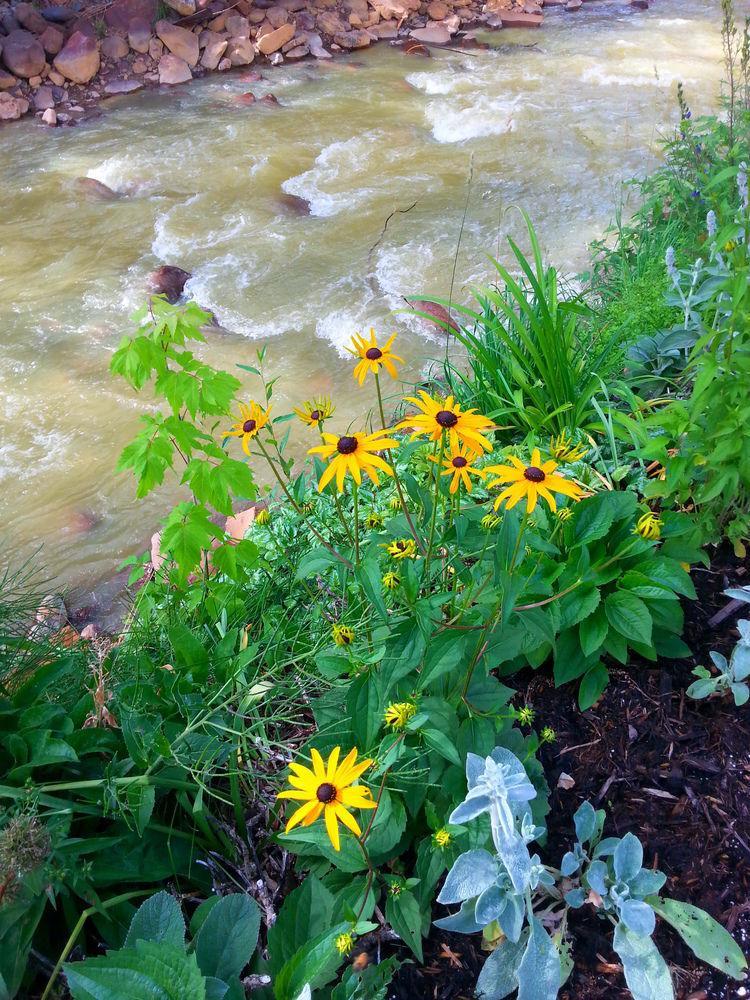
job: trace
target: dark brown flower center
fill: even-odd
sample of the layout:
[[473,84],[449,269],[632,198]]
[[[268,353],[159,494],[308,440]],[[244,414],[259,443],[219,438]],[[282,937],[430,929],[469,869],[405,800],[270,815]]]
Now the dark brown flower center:
[[372,347],[366,351],[365,357],[371,361],[375,361],[380,359],[383,355],[381,350],[376,347]]
[[336,789],[333,784],[326,782],[318,786],[316,793],[316,796],[319,801],[323,803],[329,803],[335,799],[336,795]]
[[356,437],[348,436],[343,436],[339,438],[337,445],[337,449],[339,453],[347,455],[355,452],[357,448],[357,441]]
[[524,471],[524,478],[533,483],[539,483],[545,480],[546,476],[543,470],[534,466],[529,466]]
[[455,468],[464,468],[468,463],[467,459],[462,456],[457,456],[453,458],[452,463]]
[[310,412],[310,420],[317,422],[321,419],[321,414],[319,410],[315,409]]
[[440,426],[444,428],[452,428],[458,423],[458,417],[454,412],[447,410],[441,410],[436,415],[435,419]]
[[243,429],[242,427],[244,433],[250,433],[256,429],[256,420],[250,419],[243,423]]

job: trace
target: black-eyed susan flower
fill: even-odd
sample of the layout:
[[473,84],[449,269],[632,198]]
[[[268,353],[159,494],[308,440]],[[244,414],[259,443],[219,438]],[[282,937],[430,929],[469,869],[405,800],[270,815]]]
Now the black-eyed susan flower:
[[540,737],[542,743],[550,743],[555,742],[557,737],[555,731],[550,726],[546,726],[541,730]]
[[569,520],[573,513],[572,507],[562,507],[557,510],[556,513],[557,518],[562,522]]
[[354,945],[354,939],[351,933],[346,932],[338,935],[335,939],[334,943],[337,951],[342,957],[349,955]]
[[413,701],[398,703],[392,703],[387,706],[384,715],[384,721],[387,726],[394,730],[403,730],[407,724],[417,714],[417,706]]
[[380,512],[371,511],[364,517],[364,523],[367,528],[372,530],[376,530],[382,527],[384,522],[384,517]]
[[391,349],[396,333],[392,334],[382,347],[378,346],[374,329],[371,327],[369,341],[360,334],[353,335],[351,346],[345,349],[361,359],[354,369],[354,376],[362,386],[369,371],[377,376],[381,367],[384,367],[391,377],[395,379],[399,376],[394,362],[403,363],[404,359],[394,354]]
[[346,476],[350,474],[358,485],[362,482],[362,472],[366,473],[375,485],[379,484],[378,470],[393,477],[393,469],[376,453],[398,447],[399,441],[385,436],[388,432],[382,430],[369,434],[360,431],[350,435],[339,436],[323,432],[324,443],[309,450],[308,454],[319,454],[330,462],[318,482],[318,490],[322,491],[335,476],[338,491],[342,493]]
[[413,559],[417,559],[417,549],[414,539],[397,539],[385,546],[388,553],[393,559],[397,560],[409,558]]
[[419,397],[406,397],[407,401],[413,403],[421,412],[401,420],[395,429],[413,429],[411,438],[426,434],[430,440],[440,440],[443,434],[447,432],[449,447],[455,452],[462,444],[476,453],[492,452],[492,446],[483,433],[493,428],[492,421],[471,409],[463,410],[460,404],[454,401],[454,397],[450,395],[443,401],[432,398],[424,390],[419,390]]
[[533,722],[535,715],[534,709],[530,705],[525,705],[517,711],[517,717],[519,722],[523,725],[530,726]]
[[586,455],[588,451],[588,447],[582,444],[575,444],[566,430],[561,433],[550,440],[550,452],[557,461],[571,463],[578,461]]
[[353,785],[358,779],[374,762],[369,758],[357,763],[358,750],[352,749],[343,761],[339,764],[340,747],[334,747],[326,764],[316,749],[311,750],[312,769],[292,761],[289,765],[291,775],[288,780],[291,788],[280,792],[277,799],[289,799],[302,803],[289,818],[285,829],[287,833],[298,825],[309,826],[323,815],[328,836],[335,850],[340,851],[339,821],[357,836],[361,836],[361,829],[349,809],[373,809],[377,807],[367,787]]
[[658,540],[661,536],[662,521],[656,513],[649,511],[641,516],[638,520],[635,527],[634,532],[646,540]]
[[266,507],[257,511],[255,518],[255,523],[260,526],[266,526],[270,521],[270,513]]
[[334,623],[331,630],[332,638],[335,644],[339,646],[347,646],[352,644],[355,638],[355,632],[353,628],[344,624],[338,623]]
[[397,573],[390,571],[384,574],[382,578],[382,584],[385,589],[390,590],[395,590],[400,586],[401,580],[400,576]]
[[453,836],[446,828],[441,828],[433,833],[432,838],[434,845],[439,849],[444,849],[452,844]]
[[329,397],[319,397],[306,401],[299,408],[295,407],[294,412],[302,422],[309,426],[314,427],[319,426],[333,415],[335,409]]
[[482,528],[486,531],[490,531],[496,528],[501,522],[501,518],[497,515],[493,513],[488,513],[483,516],[480,522]]
[[440,475],[447,476],[452,476],[449,492],[454,495],[458,490],[459,484],[463,483],[465,489],[469,494],[472,488],[471,475],[483,479],[487,476],[484,470],[476,467],[475,463],[477,456],[473,450],[465,447],[451,450],[451,454],[443,460],[443,468]]
[[236,437],[241,438],[242,447],[246,454],[250,455],[249,443],[259,432],[268,421],[271,407],[265,409],[256,402],[251,400],[248,405],[239,402],[239,419],[232,425],[232,429],[224,433],[228,437]]
[[395,512],[402,510],[402,505],[400,497],[396,494],[389,499],[388,504],[389,509]]
[[583,491],[576,484],[571,482],[555,471],[557,464],[553,459],[542,463],[539,449],[535,448],[532,453],[530,465],[526,465],[515,456],[509,456],[510,465],[487,466],[486,472],[498,477],[487,485],[491,487],[503,484],[511,484],[500,493],[494,504],[496,510],[505,500],[508,510],[525,497],[527,513],[532,513],[540,497],[544,499],[554,513],[558,506],[552,493],[559,493],[578,501],[583,495]]

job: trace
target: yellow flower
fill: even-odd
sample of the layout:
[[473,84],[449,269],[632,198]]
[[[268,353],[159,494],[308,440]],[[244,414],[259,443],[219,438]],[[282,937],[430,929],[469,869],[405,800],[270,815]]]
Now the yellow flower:
[[385,573],[382,579],[382,585],[389,590],[394,590],[398,588],[401,581],[399,575],[394,572],[390,571]]
[[401,498],[397,495],[392,496],[388,502],[388,507],[393,511],[400,511],[402,508]]
[[396,429],[417,428],[411,433],[412,438],[426,434],[430,440],[440,440],[445,431],[448,435],[450,449],[455,451],[463,444],[477,454],[492,451],[492,445],[482,433],[494,427],[492,421],[470,409],[464,411],[451,394],[443,403],[431,397],[424,390],[419,390],[420,399],[415,397],[404,397],[422,412],[398,422]]
[[453,838],[451,833],[443,827],[434,833],[432,838],[435,844],[438,848],[443,849],[450,845]]
[[385,368],[394,380],[399,376],[393,361],[403,362],[404,359],[392,353],[390,349],[397,334],[395,333],[389,338],[382,348],[378,346],[374,329],[371,328],[369,342],[360,334],[354,335],[351,342],[352,346],[345,349],[361,359],[354,369],[354,376],[362,386],[369,371],[377,375],[381,366]]
[[546,726],[541,730],[540,738],[542,743],[551,743],[555,741],[557,737],[555,732],[550,726]]
[[225,432],[226,436],[238,437],[242,439],[242,447],[246,454],[250,455],[249,443],[269,420],[271,406],[264,410],[257,402],[251,400],[248,405],[239,402],[239,420],[233,424],[230,431]]
[[644,513],[638,520],[634,532],[646,540],[658,540],[661,536],[662,520],[653,512]]
[[[470,475],[474,475],[482,479],[486,476],[484,470],[477,468],[474,464],[477,457],[476,452],[465,447],[453,448],[450,457],[444,458],[442,476],[452,476],[449,493],[455,494],[459,487],[459,483],[462,482],[467,492],[471,492],[472,486]],[[431,459],[437,463],[436,458]]]
[[353,748],[339,765],[340,747],[334,747],[325,765],[317,749],[311,749],[312,769],[294,762],[288,764],[293,776],[288,779],[291,789],[280,792],[277,799],[290,799],[304,803],[289,817],[285,830],[287,833],[297,825],[309,826],[323,814],[328,836],[335,850],[340,851],[340,836],[338,822],[342,823],[357,836],[361,836],[362,830],[348,809],[373,809],[377,807],[368,788],[353,784],[373,762],[370,758],[356,764],[358,751]]
[[260,526],[264,526],[270,522],[270,512],[265,508],[258,511],[255,517],[255,523]]
[[736,249],[738,244],[735,240],[730,240],[726,242],[723,248],[725,252],[730,253]]
[[364,520],[365,526],[370,529],[377,529],[382,527],[384,522],[384,518],[382,514],[373,511],[367,514]]
[[490,531],[497,527],[501,522],[501,518],[493,513],[488,513],[483,516],[480,523],[482,528],[487,531]]
[[530,465],[526,466],[516,456],[509,456],[510,465],[487,466],[486,472],[497,475],[497,479],[488,484],[491,487],[502,484],[512,484],[504,489],[495,501],[496,510],[504,500],[509,510],[525,497],[527,514],[533,512],[540,496],[545,500],[552,511],[556,511],[557,507],[553,492],[568,496],[575,500],[579,500],[583,494],[582,489],[559,474],[554,474],[558,464],[552,460],[542,463],[539,449],[535,448],[532,453]]
[[345,646],[349,645],[354,641],[355,635],[355,630],[345,624],[335,623],[332,627],[332,637],[335,644],[339,646]]
[[357,484],[361,483],[363,470],[375,484],[379,485],[378,469],[392,477],[393,470],[376,452],[398,447],[399,441],[383,436],[388,432],[381,430],[370,434],[359,432],[352,435],[339,436],[327,433],[322,434],[325,443],[309,450],[308,454],[319,454],[330,462],[319,480],[318,490],[322,491],[335,475],[338,492],[342,492],[347,473],[351,474]]
[[414,539],[399,539],[390,543],[385,546],[388,553],[396,560],[408,558],[417,559],[417,551]]
[[403,730],[407,724],[415,715],[417,711],[417,705],[413,702],[404,702],[402,703],[392,703],[388,705],[384,714],[384,721],[387,726],[395,730]]
[[345,956],[350,953],[354,945],[354,937],[349,933],[342,933],[335,938],[335,946],[338,952],[341,956]]
[[294,408],[294,412],[299,418],[304,423],[311,427],[318,426],[324,421],[330,418],[335,411],[335,408],[328,397],[318,397],[311,400],[305,401],[300,408]]
[[550,451],[554,458],[559,462],[573,463],[579,460],[588,453],[588,447],[582,444],[575,445],[567,432],[563,431],[560,435],[552,438],[550,442]]
[[567,521],[572,516],[573,512],[572,507],[564,507],[558,509],[556,513],[559,520],[563,522]]

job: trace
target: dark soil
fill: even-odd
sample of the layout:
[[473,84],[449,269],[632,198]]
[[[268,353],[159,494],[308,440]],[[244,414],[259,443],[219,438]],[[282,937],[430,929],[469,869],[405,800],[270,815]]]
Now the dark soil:
[[[646,861],[668,874],[664,894],[703,907],[732,932],[747,954],[750,948],[750,711],[725,701],[695,702],[684,695],[696,663],[709,664],[708,650],[730,651],[737,637],[736,618],[750,615],[750,607],[741,607],[714,625],[710,621],[730,603],[722,593],[727,586],[750,581],[750,567],[721,552],[710,568],[693,573],[699,600],[685,603],[687,641],[695,653],[694,661],[665,661],[612,671],[611,681],[599,704],[583,714],[578,710],[573,686],[555,690],[547,673],[516,677],[523,701],[535,707],[537,726],[551,725],[557,734],[557,743],[543,748],[542,757],[551,791],[545,859],[556,865],[574,838],[572,816],[584,798],[608,812],[604,835],[621,835],[631,830],[644,842]],[[425,945],[425,966],[405,965],[395,980],[389,1000],[458,1000],[471,997],[483,960],[478,938],[435,931]],[[570,927],[574,940],[575,969],[560,995],[561,1000],[623,1000],[630,997],[605,923],[598,920],[590,906],[572,913]],[[655,940],[671,968],[678,1000],[729,1000],[750,995],[750,990],[697,962],[675,932],[658,921]],[[568,791],[557,785],[563,772],[576,782]]]

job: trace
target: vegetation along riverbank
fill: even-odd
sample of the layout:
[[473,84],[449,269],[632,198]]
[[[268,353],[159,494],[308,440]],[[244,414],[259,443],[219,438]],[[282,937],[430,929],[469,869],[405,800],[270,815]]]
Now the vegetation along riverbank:
[[[71,125],[92,113],[103,101],[150,87],[181,85],[210,73],[242,69],[249,90],[236,99],[249,107],[256,101],[251,85],[260,79],[264,68],[304,59],[329,60],[336,53],[362,49],[382,39],[402,47],[406,56],[429,57],[431,47],[475,47],[477,28],[540,28],[544,19],[543,7],[575,12],[582,8],[582,0],[356,0],[213,0],[105,0],[97,3],[37,4],[0,2],[0,123],[34,113],[46,126]],[[649,0],[629,0],[634,9],[647,9]],[[267,93],[260,101],[273,107],[274,97]]]
[[[417,308],[445,334],[444,358],[420,384],[404,384],[394,407],[388,404],[408,362],[399,329],[351,331],[349,373],[367,416],[355,417],[330,393],[300,398],[288,413],[279,403],[279,362],[267,345],[226,372],[203,359],[211,316],[191,299],[150,296],[111,357],[111,375],[131,387],[143,420],[117,463],[140,501],[175,479],[184,498],[166,513],[151,550],[133,558],[127,613],[116,635],[72,627],[59,600],[34,593],[33,565],[0,578],[0,998],[259,1000],[491,1000],[724,1000],[744,996],[750,940],[750,718],[750,453],[747,447],[750,368],[750,37],[725,0],[721,28],[726,58],[720,115],[693,116],[689,93],[677,86],[678,126],[663,142],[663,163],[638,186],[640,208],[593,246],[588,271],[571,283],[545,258],[531,218],[490,281],[460,301],[422,301]],[[286,445],[293,424],[308,436],[306,461],[294,462]]]

